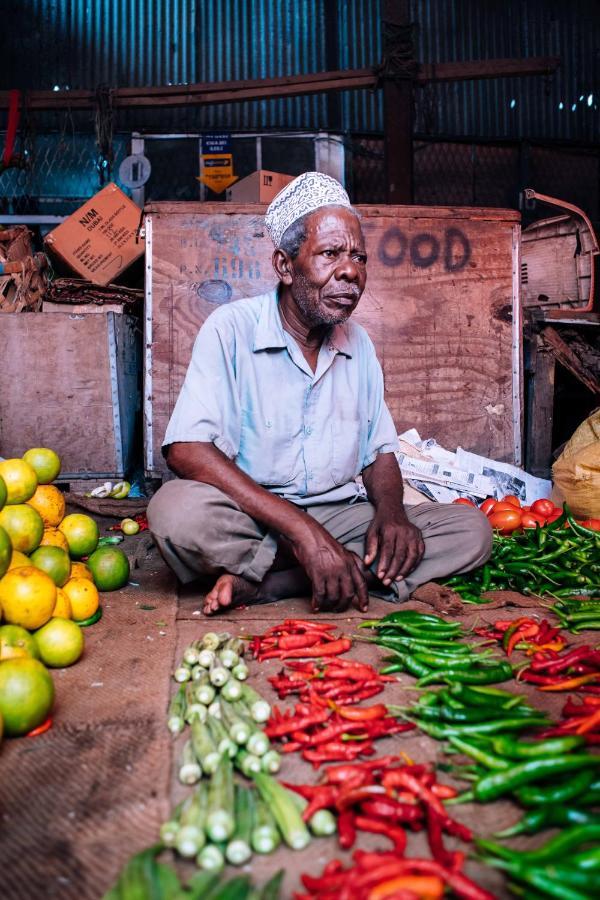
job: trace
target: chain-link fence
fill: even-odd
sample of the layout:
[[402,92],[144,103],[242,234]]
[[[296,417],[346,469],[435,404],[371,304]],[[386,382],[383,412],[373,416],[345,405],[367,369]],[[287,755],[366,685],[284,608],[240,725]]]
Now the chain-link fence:
[[[526,186],[573,203],[585,210],[593,221],[600,222],[600,151],[598,147],[517,142],[475,142],[416,137],[413,143],[414,203],[419,205],[482,206],[517,208],[521,190]],[[93,134],[66,130],[30,136],[18,146],[14,166],[0,172],[0,214],[69,214],[103,186],[109,175]],[[145,138],[146,153],[151,158],[152,174],[146,189],[148,199],[175,200],[198,198],[199,136],[174,136],[168,139]],[[286,136],[284,153],[279,146],[285,137],[263,136],[262,154],[257,155],[255,136],[236,135],[234,157],[238,176],[243,177],[260,165],[264,168],[293,173],[314,166],[315,134]],[[343,136],[347,185],[354,203],[385,203],[384,144],[380,136]],[[118,181],[118,165],[129,152],[131,134],[117,133],[113,139],[112,180]],[[290,143],[305,155],[298,160],[290,155]],[[525,222],[538,216],[535,211],[524,209]]]

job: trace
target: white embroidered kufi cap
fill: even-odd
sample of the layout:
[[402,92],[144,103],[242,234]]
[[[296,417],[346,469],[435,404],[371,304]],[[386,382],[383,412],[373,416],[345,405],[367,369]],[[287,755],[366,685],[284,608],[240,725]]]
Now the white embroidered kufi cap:
[[280,246],[281,239],[288,227],[302,217],[323,207],[332,205],[351,208],[349,196],[340,183],[332,177],[318,172],[305,172],[284,187],[276,196],[270,204],[265,214],[265,225],[276,248]]

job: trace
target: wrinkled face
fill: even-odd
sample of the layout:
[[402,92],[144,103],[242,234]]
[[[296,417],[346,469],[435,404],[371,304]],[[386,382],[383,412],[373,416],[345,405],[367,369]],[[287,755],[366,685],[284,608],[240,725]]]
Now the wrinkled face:
[[307,237],[292,264],[291,293],[301,314],[310,327],[341,324],[347,320],[356,307],[365,287],[367,258],[362,230],[358,218],[345,208],[325,208],[310,215],[306,222]]

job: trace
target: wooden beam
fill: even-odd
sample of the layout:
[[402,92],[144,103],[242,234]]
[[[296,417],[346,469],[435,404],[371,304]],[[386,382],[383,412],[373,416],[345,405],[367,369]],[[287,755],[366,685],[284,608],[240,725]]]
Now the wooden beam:
[[[382,15],[384,56],[386,60],[383,71],[384,143],[386,202],[390,204],[411,204],[413,199],[413,154],[412,150],[413,128],[413,78],[410,72],[410,59],[401,58],[399,64],[406,72],[405,77],[398,77],[394,56],[401,48],[408,55],[411,51],[411,43],[403,39],[404,29],[410,28],[410,0],[383,0]],[[405,42],[408,49],[404,50]]]
[[[250,81],[205,83],[150,87],[115,88],[113,92],[113,104],[117,108],[159,105],[164,106],[211,105],[257,99],[281,98],[318,93],[360,89],[377,90],[380,86],[380,80],[374,69],[366,68],[353,70],[339,70]],[[553,57],[535,57],[527,59],[474,61],[461,63],[443,63],[418,67],[415,81],[420,84],[445,81],[547,74],[556,70],[561,59]],[[32,110],[53,109],[90,109],[96,105],[95,91],[90,90],[73,90],[69,91],[37,91],[25,92],[27,107]],[[2,91],[0,95],[0,109],[8,109],[9,91]]]
[[571,374],[593,394],[600,395],[600,378],[595,373],[600,372],[600,353],[580,335],[575,331],[570,330],[560,333],[554,328],[548,325],[541,333],[542,340],[560,364],[564,366]]

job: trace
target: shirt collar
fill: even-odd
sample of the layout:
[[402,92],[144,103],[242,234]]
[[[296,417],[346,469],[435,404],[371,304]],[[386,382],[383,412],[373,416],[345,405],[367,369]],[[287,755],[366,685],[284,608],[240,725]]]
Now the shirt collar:
[[[278,308],[277,288],[265,295],[255,329],[253,351],[257,352],[269,349],[284,349],[288,346]],[[350,358],[352,354],[350,343],[345,325],[335,325],[326,340],[327,346]]]

